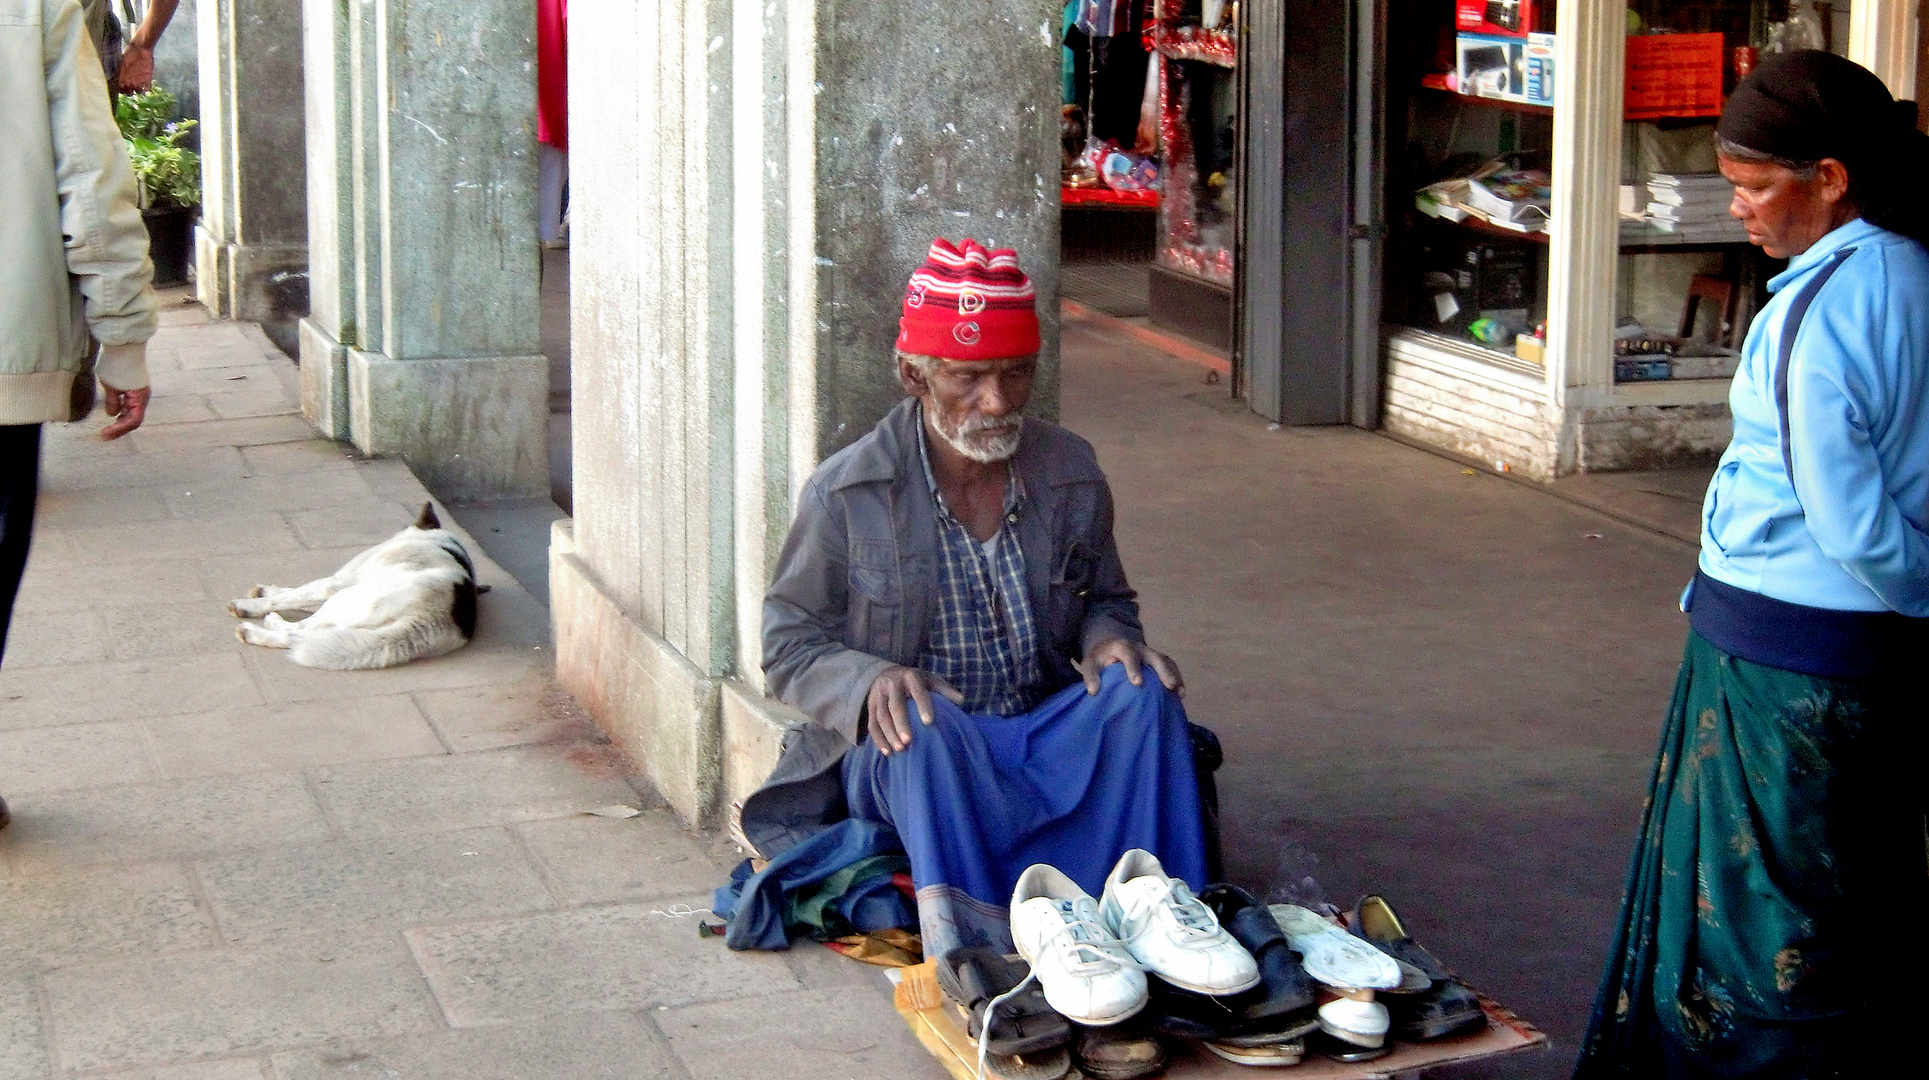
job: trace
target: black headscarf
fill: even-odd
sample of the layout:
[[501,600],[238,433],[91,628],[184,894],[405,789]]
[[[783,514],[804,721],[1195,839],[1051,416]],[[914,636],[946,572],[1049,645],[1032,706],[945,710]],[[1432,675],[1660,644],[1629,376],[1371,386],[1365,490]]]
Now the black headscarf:
[[1915,102],[1895,100],[1874,73],[1844,58],[1818,50],[1802,50],[1769,57],[1736,87],[1717,124],[1717,134],[1729,143],[1789,161],[1807,163],[1831,157],[1844,163],[1850,175],[1850,197],[1863,217],[1876,224],[1929,244],[1929,213],[1917,196],[1929,175],[1929,137],[1915,130],[1917,114]]

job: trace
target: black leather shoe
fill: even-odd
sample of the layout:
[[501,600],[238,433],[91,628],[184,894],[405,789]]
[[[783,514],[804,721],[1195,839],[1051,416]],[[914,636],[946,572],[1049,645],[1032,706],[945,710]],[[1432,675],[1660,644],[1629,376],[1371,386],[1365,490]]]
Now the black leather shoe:
[[1381,999],[1389,1008],[1395,1036],[1414,1041],[1439,1038],[1484,1025],[1485,1015],[1477,996],[1454,977],[1435,957],[1412,939],[1384,897],[1367,895],[1356,904],[1349,925],[1350,931],[1394,958],[1423,972],[1432,982],[1430,989],[1411,994],[1386,994]]
[[1135,1017],[1123,1023],[1106,1027],[1091,1027],[1075,1024],[1076,1036],[1073,1053],[1073,1061],[1082,1074],[1092,1080],[1144,1080],[1162,1075],[1167,1065],[1167,1056],[1164,1048],[1150,1028]]

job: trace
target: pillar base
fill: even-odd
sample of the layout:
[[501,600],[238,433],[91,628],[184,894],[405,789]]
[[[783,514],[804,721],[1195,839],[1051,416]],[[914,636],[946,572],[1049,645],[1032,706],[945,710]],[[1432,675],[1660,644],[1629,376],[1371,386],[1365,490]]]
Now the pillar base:
[[541,497],[551,493],[547,450],[549,363],[543,356],[394,360],[380,353],[346,349],[348,436],[366,454],[400,456],[431,491],[449,501]]
[[721,680],[707,677],[666,641],[646,629],[602,588],[573,545],[573,522],[563,519],[552,526],[550,591],[558,683],[587,710],[610,739],[688,825],[714,824],[718,796],[724,782]]
[[309,318],[302,318],[298,326],[298,358],[301,408],[304,416],[322,435],[344,442],[350,437],[346,362],[347,348]]
[[308,252],[305,245],[251,245],[222,241],[198,224],[195,231],[196,298],[217,318],[267,323],[288,323],[308,312]]

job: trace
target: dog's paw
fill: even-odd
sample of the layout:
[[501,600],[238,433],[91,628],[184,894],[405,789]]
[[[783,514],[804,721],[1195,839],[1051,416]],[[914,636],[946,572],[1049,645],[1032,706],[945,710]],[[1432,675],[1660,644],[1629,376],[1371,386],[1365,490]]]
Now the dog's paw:
[[256,583],[250,590],[248,594],[248,598],[260,598],[265,596],[270,587]]
[[248,635],[249,625],[244,623],[236,627],[235,635],[238,640],[243,643],[251,643]]
[[243,601],[238,600],[228,602],[227,609],[230,614],[237,618],[246,618],[250,616],[243,606]]

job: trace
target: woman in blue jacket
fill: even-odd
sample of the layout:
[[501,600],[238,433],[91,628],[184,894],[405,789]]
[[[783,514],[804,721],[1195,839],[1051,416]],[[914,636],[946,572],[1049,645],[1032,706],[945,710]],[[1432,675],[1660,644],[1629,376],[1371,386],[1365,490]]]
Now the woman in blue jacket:
[[1929,717],[1920,674],[1929,661],[1929,254],[1922,244],[1929,141],[1915,131],[1914,103],[1894,101],[1874,74],[1830,53],[1799,52],[1771,58],[1737,88],[1716,128],[1721,172],[1736,186],[1731,211],[1768,255],[1790,259],[1749,332],[1730,399],[1735,432],[1705,498],[1698,572],[1682,598],[1691,628],[1616,932],[1575,1077],[1803,1077],[1888,1074],[1878,1063],[1902,1050],[1906,1005],[1929,974],[1919,920],[1929,911],[1920,733]]

